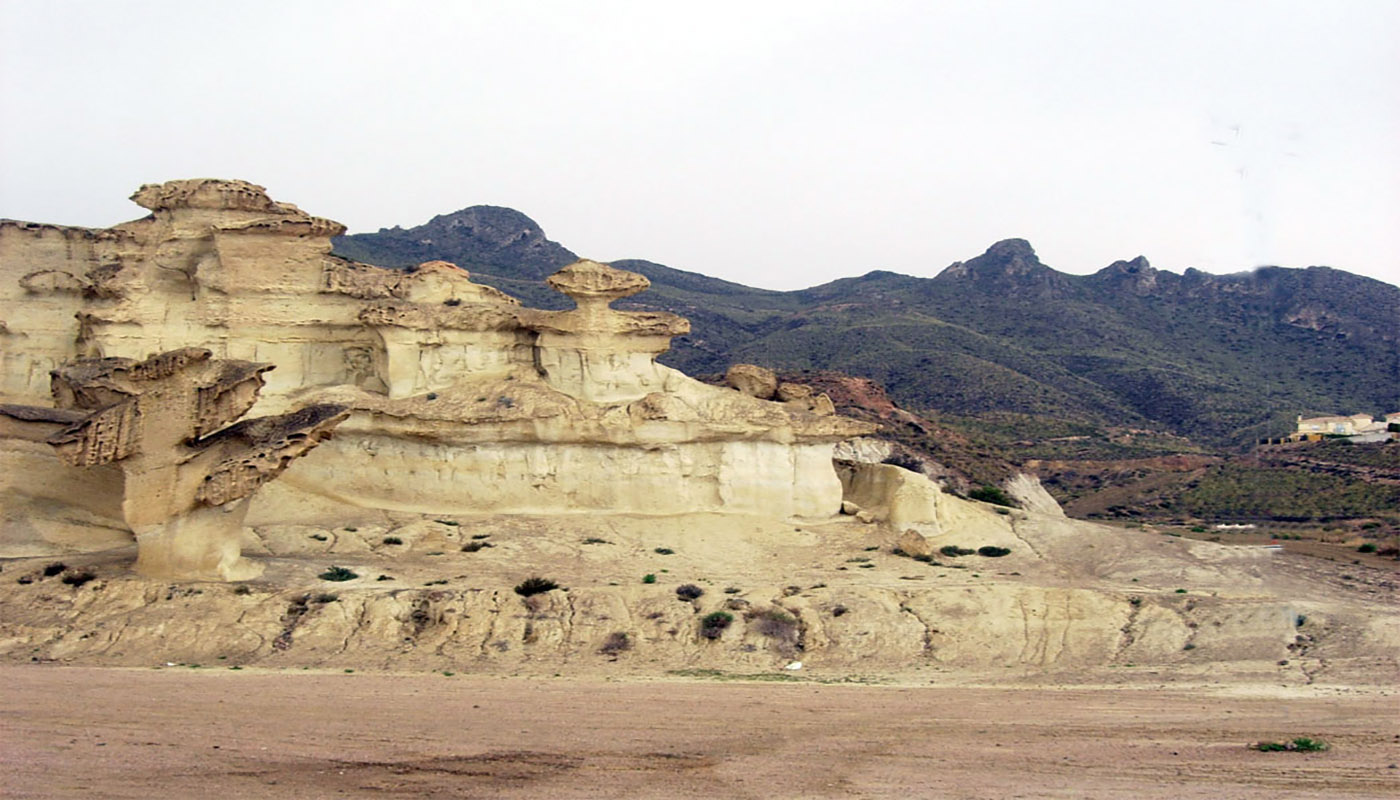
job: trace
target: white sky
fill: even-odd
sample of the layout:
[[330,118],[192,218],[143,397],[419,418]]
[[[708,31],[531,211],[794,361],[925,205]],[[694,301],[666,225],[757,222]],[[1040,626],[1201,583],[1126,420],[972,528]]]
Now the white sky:
[[188,177],[242,178],[267,186],[273,197],[348,224],[352,233],[422,221],[473,204],[510,205],[537,220],[551,238],[595,260],[638,257],[770,288],[798,288],[879,268],[928,277],[1006,237],[1028,238],[1048,265],[1079,274],[1143,253],[1160,269],[1235,272],[1261,264],[1330,265],[1400,285],[1400,3],[1389,0],[945,2],[510,1],[492,2],[83,2],[0,0],[0,217],[104,227],[145,213],[125,199],[141,183]]

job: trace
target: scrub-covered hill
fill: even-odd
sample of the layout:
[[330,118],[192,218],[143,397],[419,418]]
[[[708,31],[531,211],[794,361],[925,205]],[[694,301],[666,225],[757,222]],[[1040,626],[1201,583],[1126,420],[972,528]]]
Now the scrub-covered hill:
[[[905,408],[969,417],[993,416],[1022,436],[1052,435],[1067,426],[1144,428],[1226,447],[1285,432],[1296,413],[1383,412],[1400,408],[1400,288],[1332,268],[1267,268],[1222,277],[1188,269],[1183,275],[1153,269],[1143,257],[1120,261],[1086,277],[1061,273],[1040,262],[1029,243],[1013,238],[927,278],[878,271],[795,292],[761,290],[637,259],[614,263],[649,277],[653,287],[629,301],[633,307],[669,310],[691,319],[693,334],[677,339],[663,361],[691,373],[718,372],[738,361],[787,370],[829,369],[876,380]],[[509,209],[475,207],[435,218],[423,226],[338,237],[337,254],[371,263],[400,267],[430,259],[450,260],[472,271],[476,279],[538,304],[558,303],[539,278],[575,257],[525,216]]]

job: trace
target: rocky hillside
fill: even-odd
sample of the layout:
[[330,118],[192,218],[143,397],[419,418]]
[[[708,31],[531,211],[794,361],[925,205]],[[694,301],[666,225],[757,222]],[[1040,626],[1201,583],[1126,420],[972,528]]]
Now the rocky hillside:
[[[739,360],[785,370],[831,369],[879,381],[904,408],[965,416],[997,414],[1021,436],[1051,435],[1064,425],[1125,426],[1191,437],[1218,445],[1235,445],[1286,431],[1296,413],[1382,412],[1400,408],[1400,288],[1327,267],[1269,268],[1220,277],[1191,269],[1180,275],[1155,269],[1142,257],[1116,262],[1089,276],[1066,275],[1042,263],[1025,240],[1009,239],[928,279],[879,271],[791,293],[761,290],[640,260],[614,262],[651,279],[652,289],[631,299],[633,306],[671,311],[691,318],[694,333],[677,340],[664,361],[692,373],[716,372]],[[540,283],[541,275],[574,259],[574,254],[546,238],[537,224],[510,209],[475,207],[435,218],[424,226],[339,237],[338,254],[391,267],[440,258],[468,267],[479,280],[541,305],[558,302]]]
[[1041,478],[1048,489],[1074,516],[1135,519],[1166,522],[1295,523],[1352,530],[1383,543],[1400,534],[1400,442],[1353,444],[1341,441],[1260,447],[1248,454],[1226,456],[1186,455],[1104,461],[1028,459],[1022,466]]
[[119,548],[84,552],[27,535],[0,536],[5,578],[0,583],[0,661],[144,667],[173,664],[219,668],[266,667],[596,676],[657,675],[680,669],[814,678],[1007,681],[1033,673],[1065,684],[1175,679],[1248,680],[1299,687],[1312,683],[1392,684],[1400,648],[1393,574],[1379,566],[1334,564],[1281,552],[1178,539],[944,497],[959,525],[926,541],[936,558],[895,551],[896,531],[847,516],[807,524],[723,513],[672,517],[664,524],[643,516],[428,516],[337,508],[334,523],[255,525],[245,550],[267,568],[260,579],[234,586],[146,580],[129,572],[130,552]]
[[924,416],[902,409],[891,400],[882,386],[867,378],[859,378],[828,370],[781,373],[781,381],[807,385],[831,398],[837,414],[881,425],[877,437],[896,444],[888,460],[925,473],[939,480],[947,489],[964,494],[980,486],[999,486],[1020,471],[1002,453]]

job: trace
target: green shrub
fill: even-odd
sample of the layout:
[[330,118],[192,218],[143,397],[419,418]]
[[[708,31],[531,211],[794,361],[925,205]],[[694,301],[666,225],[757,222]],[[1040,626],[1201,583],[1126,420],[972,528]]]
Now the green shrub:
[[1251,749],[1266,752],[1288,751],[1293,752],[1318,752],[1330,749],[1329,745],[1324,741],[1307,737],[1297,737],[1287,742],[1270,742],[1262,741],[1251,745]]
[[726,612],[716,611],[705,616],[701,619],[700,634],[704,638],[712,640],[720,638],[723,633],[733,622],[733,615]]
[[558,584],[551,580],[537,576],[528,578],[523,581],[514,588],[515,593],[524,597],[528,597],[534,595],[548,592],[559,588]]
[[645,584],[655,584],[657,579],[655,574],[647,573],[642,578],[642,582]]
[[675,552],[673,549],[665,547],[658,547],[654,548],[654,552],[658,554],[667,555],[673,554]]
[[327,571],[317,576],[323,580],[341,582],[352,580],[359,577],[357,573],[347,568],[339,566],[330,566]]
[[975,554],[975,550],[964,548],[954,545],[945,545],[940,548],[940,553],[946,556],[955,557],[970,555]]
[[988,545],[978,548],[977,553],[982,556],[996,558],[1008,555],[1012,551],[1008,548]]
[[692,601],[704,595],[704,590],[696,584],[685,584],[677,587],[675,591],[678,599],[685,601]]
[[1374,553],[1377,551],[1377,547],[1374,543],[1366,542],[1357,547],[1357,552],[1362,553]]
[[968,494],[970,499],[1008,507],[1015,507],[1015,501],[1003,490],[995,486],[985,484],[981,487],[971,490]]
[[403,541],[400,537],[394,536],[387,536],[382,540],[382,544],[387,545],[402,545]]

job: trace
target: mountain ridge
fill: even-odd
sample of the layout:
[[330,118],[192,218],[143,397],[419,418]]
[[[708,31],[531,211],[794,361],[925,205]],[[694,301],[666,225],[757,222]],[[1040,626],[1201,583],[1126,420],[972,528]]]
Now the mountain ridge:
[[[1142,255],[1114,262],[1089,275],[1065,274],[1041,262],[1028,241],[1011,237],[928,278],[878,270],[798,290],[765,290],[637,258],[614,261],[615,266],[647,275],[653,287],[620,305],[678,313],[691,318],[694,333],[676,340],[662,361],[692,373],[718,372],[742,360],[784,370],[833,369],[878,381],[906,408],[969,416],[997,413],[1023,415],[1028,429],[1063,423],[1146,427],[1227,446],[1275,434],[1296,414],[1400,410],[1400,287],[1329,267],[1266,267],[1226,275],[1158,270]],[[540,226],[522,213],[496,206],[475,206],[435,217],[422,226],[337,237],[337,255],[396,268],[432,259],[449,260],[473,272],[476,279],[543,307],[566,307],[568,301],[544,287],[542,277],[576,259],[575,253],[546,237]]]

